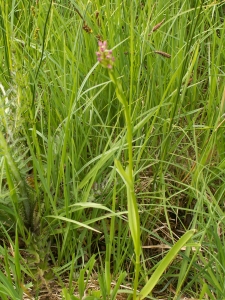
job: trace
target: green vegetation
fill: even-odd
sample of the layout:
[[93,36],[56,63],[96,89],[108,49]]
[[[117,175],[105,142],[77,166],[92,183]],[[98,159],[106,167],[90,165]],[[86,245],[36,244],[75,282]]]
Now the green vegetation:
[[[225,299],[225,219],[224,202],[225,180],[225,136],[224,132],[225,100],[225,51],[224,47],[225,25],[225,1],[194,0],[158,1],[44,0],[14,0],[0,2],[0,120],[0,299],[87,299]],[[111,56],[99,62],[102,53],[97,53],[100,41],[107,41]]]

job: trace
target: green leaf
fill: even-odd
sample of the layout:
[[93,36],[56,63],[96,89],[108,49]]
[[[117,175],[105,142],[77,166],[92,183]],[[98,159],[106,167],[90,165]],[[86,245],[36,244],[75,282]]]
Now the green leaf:
[[119,160],[115,159],[114,162],[118,172],[126,185],[130,187],[132,187],[132,183],[128,173],[124,170]]
[[164,258],[162,259],[157,268],[141,291],[139,296],[138,299],[143,299],[149,295],[155,286],[158,282],[161,276],[166,269],[172,261],[177,255],[180,250],[187,242],[193,235],[196,231],[197,230],[193,229],[188,231],[176,242],[176,243],[170,250]]
[[80,298],[83,298],[84,294],[85,286],[84,282],[85,282],[84,278],[84,274],[85,270],[83,268],[80,272],[79,278],[78,280],[78,284],[79,294]]
[[79,222],[71,219],[59,216],[46,216],[48,217],[58,219],[63,221],[72,223],[78,225],[78,227],[83,227],[96,232],[98,233],[102,233],[101,232],[89,226],[84,223]]

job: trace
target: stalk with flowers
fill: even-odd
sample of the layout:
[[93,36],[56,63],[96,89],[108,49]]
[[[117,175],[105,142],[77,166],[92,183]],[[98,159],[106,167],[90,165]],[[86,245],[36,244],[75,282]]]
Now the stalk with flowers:
[[109,70],[109,74],[110,78],[115,85],[116,89],[116,94],[118,99],[123,106],[127,130],[128,156],[128,164],[125,171],[119,160],[115,160],[115,165],[119,174],[122,178],[126,185],[127,191],[128,220],[130,230],[134,245],[135,254],[136,258],[135,265],[135,273],[133,295],[133,299],[136,299],[136,295],[138,284],[140,265],[141,244],[140,239],[140,220],[139,216],[137,203],[134,188],[133,165],[132,142],[133,138],[132,133],[132,123],[128,103],[125,97],[120,83],[117,79],[113,70],[113,64],[115,59],[112,55],[112,50],[107,50],[107,41],[99,42],[99,50],[96,54],[98,60],[101,65]]
[[128,156],[128,164],[125,170],[119,161],[115,159],[115,165],[118,172],[126,185],[127,191],[128,220],[128,222],[133,242],[136,259],[135,262],[135,274],[133,288],[133,300],[141,300],[146,298],[152,291],[155,286],[158,282],[163,273],[172,261],[177,255],[181,248],[185,245],[195,232],[194,229],[188,231],[177,241],[166,255],[160,262],[155,270],[138,295],[137,294],[138,282],[140,270],[141,241],[140,236],[140,220],[134,187],[133,164],[132,143],[133,139],[132,132],[132,122],[128,103],[124,95],[121,84],[117,79],[113,70],[113,66],[115,59],[112,54],[112,50],[107,50],[107,41],[99,42],[99,49],[96,53],[98,61],[103,67],[108,69],[110,78],[115,85],[117,98],[123,106],[127,130]]

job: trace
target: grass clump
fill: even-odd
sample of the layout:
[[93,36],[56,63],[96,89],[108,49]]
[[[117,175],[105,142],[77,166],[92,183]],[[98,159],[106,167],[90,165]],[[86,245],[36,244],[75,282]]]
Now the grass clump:
[[224,294],[224,204],[224,109],[225,93],[223,80],[224,50],[222,39],[224,32],[224,1],[174,1],[166,4],[160,0],[156,2],[126,1],[59,1],[13,1],[0,4],[1,49],[0,96],[0,188],[1,246],[0,295],[2,299],[14,299],[50,297],[57,295],[58,299],[119,299],[123,298],[144,299],[180,299],[184,298],[211,299],[222,299]]

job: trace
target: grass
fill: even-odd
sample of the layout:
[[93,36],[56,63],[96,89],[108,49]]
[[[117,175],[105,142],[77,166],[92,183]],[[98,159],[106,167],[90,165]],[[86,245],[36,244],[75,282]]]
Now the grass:
[[[224,195],[225,183],[224,172],[225,158],[224,119],[225,99],[224,76],[225,53],[223,39],[225,31],[224,19],[225,1],[161,1],[51,1],[47,0],[39,1],[14,0],[0,2],[0,58],[2,62],[0,69],[0,229],[0,299],[50,298],[70,299],[224,299]],[[102,67],[97,61],[98,40],[106,41],[115,58],[112,71]]]

